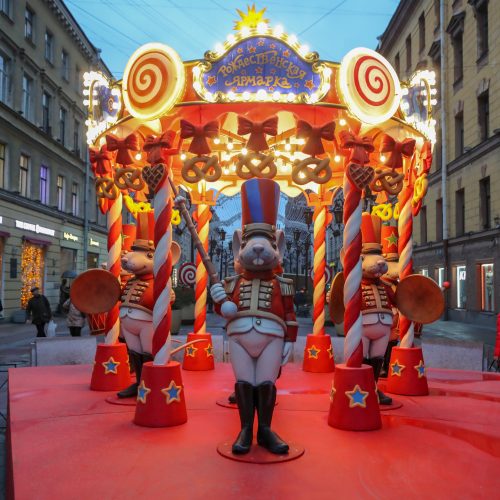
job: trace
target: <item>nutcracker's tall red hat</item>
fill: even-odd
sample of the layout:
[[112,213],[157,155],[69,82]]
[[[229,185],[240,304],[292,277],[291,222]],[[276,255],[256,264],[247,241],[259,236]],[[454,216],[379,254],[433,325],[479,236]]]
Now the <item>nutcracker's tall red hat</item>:
[[122,229],[122,252],[126,253],[126,252],[130,251],[134,241],[136,240],[136,234],[137,226],[134,224],[123,224]]
[[155,251],[154,240],[154,211],[150,211],[148,212],[139,212],[137,216],[137,222],[136,237],[131,248],[132,251]]
[[380,243],[381,239],[381,219],[377,216],[364,212],[362,216],[361,233],[362,231],[362,253],[381,253],[382,247]]
[[398,247],[398,227],[389,225],[383,225],[381,229],[381,235],[382,253],[387,261],[395,262],[399,260]]
[[277,219],[280,195],[280,189],[278,183],[269,179],[250,179],[242,184],[241,194],[242,198],[242,228],[243,238],[247,238],[251,235],[258,234],[268,237],[274,238],[276,233],[276,223]]

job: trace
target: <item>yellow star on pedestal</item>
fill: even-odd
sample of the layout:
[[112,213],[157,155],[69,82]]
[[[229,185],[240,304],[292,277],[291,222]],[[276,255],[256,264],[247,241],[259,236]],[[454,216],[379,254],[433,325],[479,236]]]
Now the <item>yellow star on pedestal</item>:
[[333,381],[332,384],[330,392],[330,400],[332,403],[336,392],[336,390],[334,386],[334,385]]
[[163,389],[161,389],[161,391],[166,397],[166,403],[167,405],[173,403],[174,401],[181,402],[180,394],[182,390],[182,386],[178,386],[176,385],[174,380],[171,380],[169,386]]
[[147,388],[144,382],[144,380],[143,379],[138,387],[137,400],[137,401],[142,403],[145,404],[148,395],[151,391],[151,389]]
[[192,345],[190,345],[186,347],[186,356],[193,357],[194,359],[195,355],[195,354],[198,349],[199,348],[196,348]]
[[331,344],[330,346],[327,350],[328,354],[329,354],[329,358],[332,359],[334,357],[333,352],[333,347]]
[[418,373],[418,378],[421,378],[425,376],[425,366],[422,359],[421,359],[419,363],[419,364],[414,366],[414,369],[416,369]]
[[401,377],[401,373],[405,368],[405,366],[401,364],[400,365],[398,360],[395,361],[395,362],[390,365],[391,371],[391,376],[397,376]]
[[120,365],[120,362],[113,360],[115,359],[111,356],[108,360],[102,363],[103,366],[105,370],[106,375],[110,373],[115,374],[117,374],[117,370],[119,365]]
[[366,408],[366,399],[370,393],[367,391],[363,391],[357,383],[354,388],[350,391],[344,391],[349,400],[349,408],[359,407]]
[[318,356],[321,351],[321,349],[313,344],[307,351],[309,354],[309,359],[318,359]]
[[206,350],[207,356],[208,357],[213,357],[213,346],[211,344],[204,348],[205,352]]

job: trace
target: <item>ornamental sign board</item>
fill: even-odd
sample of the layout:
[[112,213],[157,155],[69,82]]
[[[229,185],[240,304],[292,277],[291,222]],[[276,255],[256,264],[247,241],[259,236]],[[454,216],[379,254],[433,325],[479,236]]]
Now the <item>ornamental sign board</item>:
[[205,59],[193,73],[199,77],[194,87],[204,99],[215,102],[234,101],[250,101],[268,96],[269,100],[295,102],[316,102],[324,96],[329,88],[330,69],[318,62],[318,54],[313,52],[301,54],[285,41],[273,36],[253,36],[237,41],[224,53],[206,52]]

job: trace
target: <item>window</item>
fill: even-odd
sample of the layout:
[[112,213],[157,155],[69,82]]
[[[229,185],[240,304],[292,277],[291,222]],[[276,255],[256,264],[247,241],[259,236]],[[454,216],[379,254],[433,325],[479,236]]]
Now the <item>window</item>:
[[444,281],[445,281],[444,276],[445,278],[445,268],[443,267],[439,267],[437,270],[437,280],[439,287],[443,287]]
[[63,211],[64,211],[65,207],[65,180],[63,176],[59,175],[57,177],[57,206],[58,210]]
[[463,110],[455,116],[455,156],[457,157],[464,153],[464,121]]
[[25,38],[28,40],[32,42],[34,41],[34,21],[35,15],[33,11],[28,7],[26,7],[25,12]]
[[42,165],[40,169],[40,202],[48,206],[49,202],[49,167]]
[[482,229],[487,229],[491,228],[491,208],[490,185],[490,177],[482,178],[479,183],[480,185],[480,215],[481,225]]
[[427,208],[426,206],[422,206],[420,212],[420,236],[421,244],[423,244],[427,243]]
[[66,124],[67,112],[65,108],[61,107],[60,109],[59,122],[60,132],[59,137],[60,141],[63,146],[65,145],[65,138]]
[[50,118],[50,114],[51,96],[47,92],[43,92],[42,97],[42,129],[47,133],[51,133]]
[[8,104],[10,100],[10,60],[1,54],[0,55],[0,101],[4,103]]
[[456,266],[456,278],[457,300],[457,308],[466,308],[467,299],[466,296],[466,266]]
[[411,52],[412,50],[411,33],[406,39],[406,67],[407,71],[411,70],[412,64],[412,56]]
[[481,307],[483,311],[490,312],[494,312],[494,264],[490,263],[485,264],[481,264]]
[[0,12],[4,13],[5,14],[9,17],[11,17],[11,4],[12,0],[0,0]]
[[75,69],[75,88],[76,92],[81,96],[83,88],[82,90],[83,81],[80,67],[76,66]]
[[20,154],[20,161],[19,184],[19,192],[21,196],[28,197],[29,195],[29,168],[30,158],[26,155]]
[[489,120],[490,116],[489,107],[489,91],[487,90],[479,95],[477,100],[478,106],[478,120],[479,126],[480,140],[483,141],[487,139],[489,135]]
[[465,192],[463,188],[455,191],[455,198],[456,212],[455,216],[456,222],[456,236],[460,236],[464,234],[465,230]]
[[398,52],[395,57],[395,70],[398,75],[400,74],[400,56]]
[[72,187],[72,191],[71,195],[72,203],[72,215],[77,216],[79,215],[79,201],[78,184],[73,182]]
[[436,29],[440,27],[440,1],[442,0],[434,0],[434,9],[435,23],[435,27]]
[[53,34],[48,31],[46,31],[45,36],[45,59],[51,63],[53,63],[54,41]]
[[33,81],[28,75],[24,74],[23,76],[22,83],[23,98],[22,99],[22,112],[24,117],[29,120],[32,120],[32,110],[33,88]]
[[489,48],[488,35],[488,0],[484,0],[481,2],[477,2],[477,5],[475,9],[475,13],[477,29],[478,59],[482,58],[484,56],[488,53]]
[[438,242],[443,240],[443,202],[442,198],[440,198],[436,200],[436,241],[439,241]]
[[73,150],[75,154],[79,156],[80,154],[80,124],[76,119],[74,123],[73,142]]
[[419,30],[419,51],[420,53],[424,51],[425,47],[425,35],[426,37],[425,28],[425,16],[423,12],[419,18],[418,24]]
[[5,175],[5,166],[6,148],[5,144],[0,144],[0,188],[4,188],[5,187],[4,183]]
[[429,277],[429,272],[427,268],[424,268],[420,270],[420,274],[424,276]]
[[454,66],[454,83],[457,83],[461,81],[463,77],[463,31],[460,31],[453,36],[452,41],[453,48]]
[[62,77],[67,81],[69,81],[69,57],[68,53],[64,50],[62,50],[61,57],[61,65]]

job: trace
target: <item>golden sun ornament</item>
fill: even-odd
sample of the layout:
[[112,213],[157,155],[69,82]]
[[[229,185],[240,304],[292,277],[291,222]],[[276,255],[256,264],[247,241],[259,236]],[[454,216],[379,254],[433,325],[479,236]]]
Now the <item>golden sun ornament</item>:
[[241,19],[241,20],[235,22],[234,30],[238,31],[245,27],[250,28],[255,28],[261,23],[269,23],[269,19],[264,18],[266,7],[259,11],[256,10],[255,4],[252,4],[252,6],[247,6],[247,14],[237,8],[237,11]]

